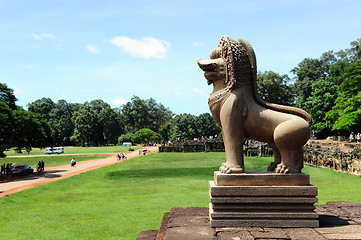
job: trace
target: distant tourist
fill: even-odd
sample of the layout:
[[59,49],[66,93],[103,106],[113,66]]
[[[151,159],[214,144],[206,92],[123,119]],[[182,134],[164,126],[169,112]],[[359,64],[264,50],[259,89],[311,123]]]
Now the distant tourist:
[[124,159],[127,160],[127,155],[128,154],[124,153]]
[[76,164],[75,158],[73,157],[71,161],[71,167],[74,167]]
[[357,143],[360,143],[361,139],[361,134],[359,133],[357,133],[356,138]]
[[118,152],[116,156],[118,163],[120,159],[120,156]]
[[351,132],[349,138],[350,142],[354,142],[355,141],[355,137],[353,132]]
[[37,167],[37,172],[40,172],[41,170],[41,165],[42,167],[41,162],[42,161],[39,161]]
[[45,165],[44,161],[41,161],[41,171],[44,171],[45,169]]

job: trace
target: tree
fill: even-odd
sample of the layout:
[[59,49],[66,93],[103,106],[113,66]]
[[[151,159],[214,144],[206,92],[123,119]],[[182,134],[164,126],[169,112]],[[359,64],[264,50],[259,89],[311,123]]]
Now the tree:
[[335,106],[326,114],[326,119],[329,123],[333,124],[333,130],[361,131],[361,62],[358,62],[349,66],[345,68],[345,72],[344,75],[345,79],[342,83],[338,88],[337,94],[337,98],[335,102]]
[[259,72],[257,77],[258,93],[262,99],[268,102],[285,105],[292,105],[294,102],[294,92],[291,86],[288,86],[289,78],[286,74],[282,76],[274,72],[270,71],[267,71],[263,73]]
[[44,119],[48,121],[52,118],[51,113],[54,107],[55,107],[55,103],[49,98],[45,98],[45,97],[31,103],[27,105],[28,107],[28,111],[32,112],[37,113]]
[[49,126],[39,115],[25,110],[20,107],[16,106],[15,101],[17,100],[12,89],[8,88],[6,84],[0,83],[0,157],[5,157],[4,150],[8,148],[15,147],[21,151],[22,148],[26,148],[28,152],[33,147],[44,147],[48,144],[53,144],[53,140],[52,140]]
[[47,146],[51,146],[54,144],[53,140],[51,136],[51,131],[49,126],[38,114],[34,113],[19,108],[16,110],[12,111],[12,121],[13,127],[10,133],[11,137],[10,143],[13,147],[22,148],[26,148],[28,152],[34,147],[42,148]]
[[143,143],[143,144],[151,142],[158,142],[161,138],[161,136],[157,133],[148,128],[144,128],[135,132],[131,139],[132,139],[132,142],[137,143]]
[[11,114],[12,110],[9,106],[8,102],[0,97],[0,157],[5,157],[4,153],[3,153],[7,148],[11,147],[10,141],[11,139],[11,135],[10,133],[12,129],[12,123]]
[[332,129],[332,125],[331,125],[325,121],[325,116],[327,112],[331,110],[337,97],[337,85],[331,81],[325,80],[320,80],[315,82],[312,87],[313,91],[310,97],[305,101],[304,106],[305,110],[311,115],[313,122],[311,128],[314,129],[316,136],[322,138],[326,136],[331,133]]
[[93,145],[98,145],[104,142],[103,132],[99,122],[99,120],[97,112],[85,106],[78,111],[74,113],[75,135],[79,137],[79,138],[83,140],[83,144],[85,143]]
[[302,62],[299,63],[297,67],[294,68],[290,71],[295,74],[296,74],[295,81],[294,85],[297,96],[296,102],[296,106],[302,108],[304,107],[304,104],[308,97],[310,97],[312,92],[312,85],[319,80],[325,80],[330,74],[330,66],[337,62],[337,58],[333,52],[334,51],[328,51],[330,52],[323,53],[321,57],[318,59],[305,58]]
[[108,105],[107,107],[101,110],[99,114],[99,119],[103,129],[103,134],[106,142],[112,144],[116,145],[118,141],[118,138],[121,134],[123,132],[120,120],[120,116],[111,108]]
[[176,140],[180,139],[182,140],[187,139],[189,140],[194,138],[199,137],[197,129],[197,126],[196,117],[190,114],[189,114],[183,113],[185,114],[176,115],[172,121],[171,140]]
[[126,128],[125,129],[126,132],[134,132],[140,129],[144,128],[148,128],[153,130],[157,132],[163,127],[172,119],[173,113],[169,109],[164,107],[162,104],[158,104],[155,100],[151,98],[147,100],[143,100],[136,96],[132,96],[131,102],[126,103],[121,110]]
[[49,123],[50,124],[56,145],[68,145],[72,143],[70,139],[74,132],[74,124],[72,120],[72,117],[74,113],[74,109],[72,104],[68,104],[65,100],[60,100],[55,104],[53,108],[49,114],[50,118]]
[[204,137],[214,136],[220,134],[221,130],[220,126],[217,123],[214,119],[212,115],[208,113],[204,113],[199,115],[196,120],[197,130],[199,134],[199,136],[206,136]]
[[119,135],[118,141],[118,145],[122,145],[125,142],[131,142],[132,140],[132,138],[134,134],[130,132],[129,133],[123,134],[120,136]]
[[16,105],[15,103],[17,100],[14,94],[14,93],[13,89],[9,88],[8,88],[6,84],[0,83],[0,98],[4,103],[5,104],[11,109],[16,109]]
[[357,63],[361,61],[361,38],[359,39],[357,39],[357,40],[350,43],[351,47],[350,49],[347,49],[348,56],[350,57],[350,61],[353,63]]

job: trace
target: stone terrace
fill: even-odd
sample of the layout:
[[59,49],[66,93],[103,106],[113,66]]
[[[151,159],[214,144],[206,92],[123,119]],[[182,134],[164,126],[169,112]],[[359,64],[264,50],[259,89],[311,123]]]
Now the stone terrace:
[[361,239],[361,202],[351,203],[353,202],[329,202],[324,205],[316,205],[316,210],[319,215],[320,228],[261,228],[257,227],[237,228],[211,228],[209,221],[209,208],[196,208],[192,207],[182,208],[172,208],[169,213],[165,213],[159,230],[150,230],[139,233],[137,240],[223,240],[230,239],[234,240],[249,239],[300,239],[305,240],[310,239],[314,240],[323,239]]

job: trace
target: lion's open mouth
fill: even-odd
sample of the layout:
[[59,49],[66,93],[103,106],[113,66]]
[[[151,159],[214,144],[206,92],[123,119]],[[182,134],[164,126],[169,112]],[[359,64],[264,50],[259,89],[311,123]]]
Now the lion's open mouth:
[[216,72],[217,70],[217,64],[211,60],[204,60],[200,58],[198,58],[197,62],[200,68],[207,73],[208,71],[208,73],[212,72]]

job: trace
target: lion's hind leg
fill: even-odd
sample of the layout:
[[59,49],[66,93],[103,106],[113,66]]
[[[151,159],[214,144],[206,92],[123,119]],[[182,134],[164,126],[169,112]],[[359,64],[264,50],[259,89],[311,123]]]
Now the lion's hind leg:
[[309,129],[309,125],[303,118],[296,117],[281,123],[277,126],[274,132],[274,139],[275,143],[279,150],[281,157],[281,163],[278,164],[275,170],[276,173],[300,173],[303,166],[303,153],[302,146],[306,143],[309,138],[310,133]]

